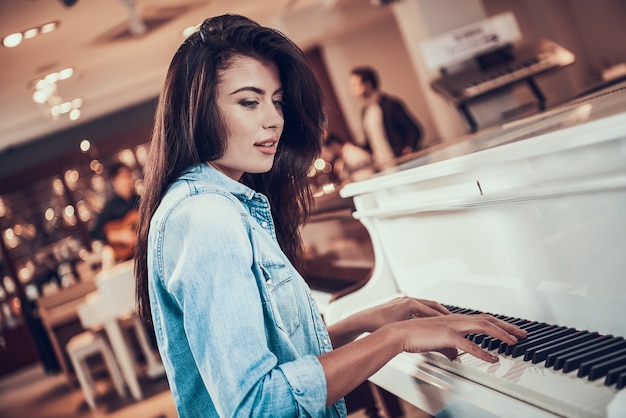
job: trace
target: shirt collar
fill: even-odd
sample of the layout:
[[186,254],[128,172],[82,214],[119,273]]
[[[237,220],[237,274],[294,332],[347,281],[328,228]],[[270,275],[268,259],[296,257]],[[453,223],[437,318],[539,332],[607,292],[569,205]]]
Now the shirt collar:
[[201,163],[190,167],[180,176],[180,179],[185,180],[193,180],[203,182],[205,182],[223,189],[231,193],[236,196],[241,196],[248,200],[252,200],[257,194],[253,189],[229,177],[223,173],[205,163]]

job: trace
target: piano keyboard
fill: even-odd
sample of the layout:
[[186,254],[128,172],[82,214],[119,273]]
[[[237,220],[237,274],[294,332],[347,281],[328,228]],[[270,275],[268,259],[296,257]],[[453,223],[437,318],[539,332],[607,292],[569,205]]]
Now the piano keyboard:
[[[500,319],[517,325],[528,332],[527,338],[512,346],[483,334],[471,334],[466,337],[500,358],[499,362],[494,364],[488,363],[462,352],[456,360],[450,361],[440,353],[429,353],[423,354],[427,362],[440,368],[516,398],[533,404],[559,415],[570,417],[605,417],[605,408],[622,388],[626,387],[626,342],[623,337],[603,336],[595,332],[581,331],[571,328],[499,315],[493,315]],[[476,314],[481,312],[447,305],[450,312],[462,314]]]

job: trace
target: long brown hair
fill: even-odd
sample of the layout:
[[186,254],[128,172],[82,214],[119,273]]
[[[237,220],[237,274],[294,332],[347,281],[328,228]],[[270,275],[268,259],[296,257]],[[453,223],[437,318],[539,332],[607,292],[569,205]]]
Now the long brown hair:
[[311,201],[311,193],[308,185],[307,172],[320,150],[325,118],[323,110],[321,89],[301,50],[280,32],[260,25],[246,17],[235,15],[224,15],[205,20],[196,33],[188,37],[179,48],[171,61],[157,107],[149,157],[144,170],[144,190],[140,203],[140,218],[135,256],[136,296],[139,312],[144,320],[151,320],[148,290],[148,237],[150,221],[169,186],[190,166],[222,157],[227,145],[227,134],[216,104],[216,88],[220,75],[232,62],[233,57],[241,55],[277,63],[284,91],[284,128],[273,166],[269,172],[261,174],[243,174],[242,182],[268,197],[275,222],[277,237],[283,251],[296,267],[301,267],[302,247],[299,226],[306,219]]

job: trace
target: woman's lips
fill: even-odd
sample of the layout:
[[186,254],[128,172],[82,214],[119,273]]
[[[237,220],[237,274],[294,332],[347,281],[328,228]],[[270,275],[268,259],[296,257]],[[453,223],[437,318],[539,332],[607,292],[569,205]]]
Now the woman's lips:
[[268,140],[267,140],[259,142],[254,144],[262,153],[269,154],[273,154],[276,152],[278,140],[272,139]]

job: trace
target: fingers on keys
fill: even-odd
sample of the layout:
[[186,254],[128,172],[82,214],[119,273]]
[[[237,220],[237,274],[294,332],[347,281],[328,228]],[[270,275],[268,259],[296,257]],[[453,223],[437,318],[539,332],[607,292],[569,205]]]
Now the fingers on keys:
[[[516,326],[487,314],[480,314],[469,317],[465,315],[460,315],[471,320],[469,333],[481,333],[486,334],[512,345],[517,343],[521,339],[525,338],[528,333]],[[475,356],[489,362],[498,362],[498,357],[491,354],[473,342],[465,338],[461,338],[458,342],[458,348]]]

